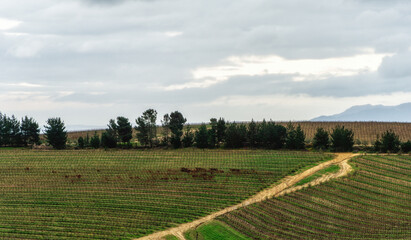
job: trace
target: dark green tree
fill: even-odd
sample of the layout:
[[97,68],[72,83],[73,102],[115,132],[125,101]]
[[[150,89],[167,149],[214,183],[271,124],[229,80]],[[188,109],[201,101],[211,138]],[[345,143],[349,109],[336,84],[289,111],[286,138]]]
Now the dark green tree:
[[284,126],[275,124],[273,121],[265,122],[267,121],[263,120],[258,129],[258,138],[261,146],[270,149],[278,149],[283,148],[286,142],[287,136],[287,130]]
[[163,117],[162,121],[161,119],[162,127],[162,137],[161,144],[165,146],[168,146],[170,141],[170,118],[169,114],[165,114]]
[[4,141],[5,124],[4,121],[4,116],[0,111],[0,146],[3,146],[5,144]]
[[90,140],[90,146],[95,149],[98,149],[100,146],[100,139],[98,135],[97,136],[97,132],[95,132],[93,137]]
[[291,122],[288,125],[287,129],[287,133],[286,146],[288,149],[294,149],[298,150],[306,148],[305,147],[305,135],[301,127],[299,123],[296,129]]
[[101,137],[101,143],[102,147],[107,148],[114,148],[118,145],[117,144],[119,138],[118,131],[118,127],[114,119],[110,119],[108,124],[107,127],[108,127],[105,132],[104,131]]
[[339,126],[339,125],[335,127],[330,135],[331,137],[331,147],[333,151],[339,152],[343,152],[352,151],[354,143],[354,134],[352,130],[350,129],[345,129],[345,127],[343,126]]
[[296,129],[293,124],[290,122],[287,127],[287,134],[286,147],[289,149],[298,149],[296,150],[304,149],[305,147],[305,136],[304,132],[301,128],[300,124],[299,123]]
[[258,127],[256,123],[255,123],[253,119],[251,119],[253,120],[249,123],[247,131],[247,141],[250,147],[254,148],[257,147],[258,143]]
[[90,147],[90,138],[88,132],[85,139],[84,138],[85,142],[85,147]]
[[208,147],[208,140],[209,138],[207,128],[205,124],[203,122],[200,127],[196,132],[195,137],[196,146],[199,148],[203,149]]
[[117,145],[117,139],[108,131],[106,131],[102,133],[101,139],[101,143],[102,147],[107,148],[115,148]]
[[294,125],[290,122],[289,122],[287,126],[287,131],[286,144],[286,148],[291,149],[296,149],[296,133]]
[[169,128],[171,132],[171,137],[170,141],[174,148],[180,148],[181,146],[181,138],[183,134],[183,128],[186,121],[187,121],[180,112],[176,111],[170,114],[170,119]]
[[401,151],[405,153],[407,153],[411,152],[411,142],[409,139],[407,142],[403,142],[401,145]]
[[397,152],[400,150],[400,146],[401,144],[399,138],[399,136],[395,134],[392,130],[388,130],[381,136],[381,140],[377,140],[374,146],[375,149],[385,153],[386,152]]
[[195,138],[194,134],[191,129],[191,127],[188,123],[186,126],[186,127],[182,141],[183,143],[183,147],[191,147],[193,145],[194,139]]
[[137,138],[142,145],[153,147],[155,141],[157,136],[157,128],[156,124],[157,116],[157,111],[153,109],[149,109],[144,112],[143,112],[142,116],[136,119],[136,124],[138,125],[134,128],[137,130]]
[[78,148],[80,149],[84,149],[85,145],[85,141],[83,137],[81,135],[78,139],[77,144],[78,144]]
[[23,119],[22,117],[21,126],[21,135],[22,143],[25,145],[34,144],[38,144],[40,141],[40,131],[39,124],[32,118],[28,118],[26,115]]
[[226,134],[225,138],[226,142],[226,147],[229,148],[239,148],[244,147],[244,143],[246,142],[247,138],[247,129],[245,125],[241,124],[237,124],[234,122],[230,124],[229,124],[226,130]]
[[217,140],[218,142],[217,135],[217,127],[218,123],[216,118],[211,118],[210,120],[210,124],[211,128],[208,131],[208,147],[211,148],[215,148],[217,145]]
[[9,117],[6,125],[7,125],[9,132],[8,132],[11,146],[19,146],[22,144],[21,133],[21,124],[19,120],[13,115],[12,116],[10,119]]
[[267,128],[267,123],[265,119],[263,119],[263,121],[259,124],[257,124],[257,146],[259,147],[263,147],[268,148],[267,144],[268,140],[268,135],[266,131],[268,127]]
[[225,133],[227,128],[226,123],[224,119],[225,118],[219,118],[219,120],[217,122],[217,132],[216,130],[217,136],[217,146],[219,147],[221,143],[223,143],[225,140]]
[[45,130],[45,134],[47,141],[53,148],[58,149],[63,149],[66,147],[67,137],[67,133],[64,122],[59,118],[50,118],[46,121],[47,125],[44,126]]
[[20,123],[15,117],[14,114],[11,118],[6,115],[2,115],[0,112],[0,139],[1,145],[12,146],[18,146],[22,144],[21,138]]
[[130,123],[128,118],[120,116],[118,117],[117,118],[117,129],[118,139],[123,143],[129,143],[132,138],[132,128],[131,123]]
[[329,147],[330,140],[329,137],[329,133],[322,128],[317,128],[317,130],[313,139],[313,147],[318,150],[327,150]]

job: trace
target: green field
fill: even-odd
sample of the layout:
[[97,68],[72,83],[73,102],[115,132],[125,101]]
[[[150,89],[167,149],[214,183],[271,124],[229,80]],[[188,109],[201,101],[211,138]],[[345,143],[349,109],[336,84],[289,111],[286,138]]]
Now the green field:
[[219,240],[217,239],[226,240],[251,240],[252,238],[247,237],[238,232],[227,225],[218,221],[212,221],[208,223],[203,225],[202,225],[197,228],[192,230],[185,233],[185,238],[188,240],[199,240],[212,239]]
[[340,169],[339,165],[332,165],[328,167],[318,171],[310,176],[303,179],[294,185],[298,186],[303,185],[307,183],[311,182],[316,179],[326,174],[334,173],[339,171]]
[[0,239],[128,239],[142,236],[186,222],[191,221],[228,206],[238,203],[301,168],[331,159],[331,155],[303,152],[244,150],[198,150],[192,149],[167,151],[161,150],[139,151],[135,150],[109,151],[99,150],[65,151],[15,150],[0,150]]
[[314,187],[310,187],[294,193],[255,204],[221,216],[217,219],[223,222],[242,234],[253,239],[411,239],[411,156],[361,156],[352,160],[357,170],[354,174],[346,178],[337,179]]

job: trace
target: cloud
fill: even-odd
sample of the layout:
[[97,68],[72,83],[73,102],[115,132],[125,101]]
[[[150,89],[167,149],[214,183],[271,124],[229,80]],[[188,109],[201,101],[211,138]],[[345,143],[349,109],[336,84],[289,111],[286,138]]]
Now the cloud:
[[410,66],[411,58],[411,52],[407,51],[407,52],[400,53],[393,56],[384,58],[382,64],[379,69],[379,72],[383,77],[388,78],[396,79],[398,78],[411,77],[411,70]]
[[[0,25],[0,65],[2,69],[0,76],[0,94],[17,98],[16,92],[32,92],[36,97],[29,98],[26,102],[13,100],[13,104],[5,104],[7,97],[3,97],[0,109],[26,111],[42,119],[61,112],[73,124],[80,124],[84,121],[103,125],[112,114],[137,114],[150,107],[166,112],[180,109],[190,116],[193,121],[206,121],[211,113],[220,114],[230,118],[247,120],[254,116],[270,115],[273,119],[294,115],[314,117],[323,113],[328,107],[331,111],[346,105],[345,98],[351,98],[350,104],[376,101],[372,96],[383,96],[388,99],[396,97],[391,94],[401,91],[410,92],[409,53],[411,38],[411,3],[407,1],[366,1],[348,0],[344,1],[306,0],[274,1],[264,0],[248,1],[211,0],[206,2],[185,0],[167,1],[95,1],[89,0],[67,1],[40,0],[33,2],[22,0],[0,2],[0,17],[14,23]],[[276,105],[267,106],[262,102],[271,100],[266,96],[277,96],[286,100],[297,96],[297,106],[308,98],[323,99],[312,103],[317,106],[286,109]],[[246,103],[258,98],[254,105],[243,109],[234,105],[205,107],[218,99],[234,99],[239,101],[242,97]],[[36,104],[56,107],[30,111],[29,106]],[[334,98],[338,107],[328,105],[327,98]],[[60,92],[70,92],[66,95],[56,94]],[[64,110],[58,110],[60,104]]]
[[9,30],[14,28],[18,26],[23,22],[19,21],[13,20],[2,18],[0,18],[0,30],[4,31],[5,30]]
[[275,74],[293,74],[292,80],[295,81],[321,80],[333,77],[352,76],[368,72],[375,72],[381,64],[383,58],[387,56],[391,56],[391,54],[377,54],[372,52],[370,53],[346,57],[319,59],[305,59],[291,60],[285,59],[279,56],[259,56],[231,57],[223,61],[226,65],[195,69],[192,73],[194,81],[165,87],[166,90],[179,90],[187,88],[206,88],[223,81],[227,81],[230,77],[237,76],[257,76]]

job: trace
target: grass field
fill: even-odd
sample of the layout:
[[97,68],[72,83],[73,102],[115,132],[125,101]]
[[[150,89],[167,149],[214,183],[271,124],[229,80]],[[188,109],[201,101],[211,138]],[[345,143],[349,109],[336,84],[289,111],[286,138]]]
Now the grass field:
[[357,170],[352,176],[329,182],[281,197],[265,201],[224,215],[218,219],[242,234],[253,239],[411,239],[411,156],[362,156],[352,160]]
[[[311,141],[318,127],[321,127],[330,132],[338,125],[341,125],[353,130],[354,134],[354,139],[357,144],[368,145],[372,145],[376,139],[378,135],[382,135],[386,131],[391,129],[399,136],[401,141],[411,140],[411,123],[383,122],[313,122],[306,121],[302,122],[293,122],[294,125],[300,124],[303,131],[305,132],[307,141]],[[85,137],[88,132],[89,137],[93,136],[95,131],[86,131],[70,132],[68,135],[70,141],[75,142],[80,136]],[[277,123],[287,127],[288,122],[279,122]],[[161,126],[158,129],[158,136],[161,137]],[[191,125],[192,129],[195,129],[199,127],[199,125]],[[100,136],[103,130],[99,130],[97,132]],[[132,137],[135,137],[135,129]]]
[[228,206],[236,204],[299,169],[331,158],[332,156],[318,153],[277,151],[219,150],[207,151],[191,149],[167,151],[163,150],[141,151],[133,150],[111,151],[98,150],[66,151],[48,151],[13,149],[0,150],[0,239],[130,239],[168,228],[184,222],[188,222]]

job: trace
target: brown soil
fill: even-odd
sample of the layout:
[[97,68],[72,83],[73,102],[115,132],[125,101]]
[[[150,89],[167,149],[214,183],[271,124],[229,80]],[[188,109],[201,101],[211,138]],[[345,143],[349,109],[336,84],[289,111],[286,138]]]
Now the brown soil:
[[[289,176],[283,179],[280,183],[260,192],[248,199],[236,205],[228,207],[219,211],[189,223],[182,224],[176,227],[163,231],[154,233],[138,239],[141,240],[152,240],[163,239],[164,236],[169,235],[174,235],[180,239],[185,240],[183,233],[188,230],[196,227],[204,223],[214,219],[224,214],[249,205],[299,190],[305,187],[317,185],[330,180],[330,179],[344,176],[350,172],[352,168],[348,163],[348,160],[360,154],[344,153],[337,153],[334,159],[320,164],[294,176]],[[340,170],[336,173],[323,175],[324,176],[318,178],[311,182],[301,186],[293,187],[296,183],[320,170],[333,164],[337,164],[340,166]]]

